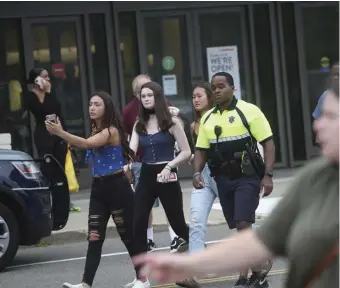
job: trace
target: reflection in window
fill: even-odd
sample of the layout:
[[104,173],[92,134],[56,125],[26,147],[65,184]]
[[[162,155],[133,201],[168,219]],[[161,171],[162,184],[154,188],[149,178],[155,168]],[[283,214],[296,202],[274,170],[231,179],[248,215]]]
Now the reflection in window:
[[293,150],[293,160],[298,161],[305,160],[306,158],[305,140],[303,116],[302,111],[302,107],[301,86],[299,72],[296,36],[296,26],[294,16],[294,3],[282,3],[282,20],[285,56],[286,74],[288,85],[289,111],[290,112]]
[[32,31],[33,54],[34,60],[40,62],[49,62],[50,60],[50,52],[49,43],[48,32],[48,28],[44,26],[35,26],[33,30]]
[[[32,42],[34,51],[39,51],[40,57],[34,59],[35,61],[34,66],[44,68],[48,70],[50,75],[52,87],[52,92],[60,102],[63,116],[65,120],[67,130],[71,133],[83,137],[85,136],[84,115],[82,101],[82,94],[81,81],[79,73],[77,33],[75,22],[57,22],[53,23],[39,23],[33,24],[31,28]],[[83,165],[84,151],[79,149],[75,149],[78,155],[79,163]],[[37,34],[45,30],[43,39]],[[45,55],[49,55],[48,59]]]
[[61,62],[65,63],[67,62],[72,63],[77,62],[78,53],[77,46],[76,35],[73,30],[74,29],[70,29],[63,31],[60,35],[60,48]]
[[[326,79],[328,75],[330,66],[335,62],[339,60],[339,4],[333,3],[330,6],[327,2],[327,6],[306,7],[302,8],[302,19],[304,35],[303,36],[305,51],[308,87],[308,96],[310,100],[309,115],[311,115],[317,104],[318,99],[325,90],[326,83]],[[323,66],[326,62],[328,65]]]
[[125,100],[127,104],[133,97],[132,84],[133,78],[140,74],[140,70],[138,52],[137,36],[135,14],[134,12],[124,12],[119,14],[119,25],[120,47],[123,68],[124,82],[124,88]]
[[[200,16],[199,19],[202,50],[202,58],[205,80],[210,82],[212,80],[208,78],[208,68],[206,48],[210,47],[237,46],[238,52],[240,83],[241,87],[234,87],[237,89],[241,89],[241,98],[247,100],[247,93],[246,95],[247,90],[245,78],[245,73],[249,73],[245,70],[244,65],[243,48],[241,22],[241,17],[239,12],[222,12],[221,13],[205,14]],[[232,29],[228,29],[225,27],[232,27]]]
[[89,18],[90,18],[90,37],[92,58],[92,62],[94,78],[95,90],[97,91],[102,90],[111,93],[109,81],[108,55],[107,50],[107,46],[105,24],[105,15],[101,14],[91,14]]
[[269,122],[273,131],[275,145],[276,147],[276,161],[281,162],[282,161],[279,136],[279,131],[277,107],[274,72],[273,61],[273,56],[271,38],[271,34],[269,12],[269,4],[253,4],[254,18],[254,24],[256,48],[256,56],[258,64],[258,73],[260,89],[261,105],[261,110],[263,111]]
[[25,70],[23,60],[23,55],[21,39],[21,27],[20,20],[14,19],[8,19],[4,20],[0,20],[0,49],[0,133],[11,133],[12,148],[32,154],[31,136],[29,125],[28,113],[23,113],[23,99],[22,94],[26,84]]
[[173,17],[157,17],[145,18],[145,32],[146,52],[148,56],[148,62],[147,71],[154,81],[164,86],[163,80],[163,76],[174,74],[175,78],[171,77],[167,79],[175,79],[175,81],[169,81],[168,89],[164,89],[165,94],[172,103],[182,111],[183,115],[191,120],[192,116],[192,108],[191,99],[192,91],[188,44],[186,20],[185,16],[177,16]]

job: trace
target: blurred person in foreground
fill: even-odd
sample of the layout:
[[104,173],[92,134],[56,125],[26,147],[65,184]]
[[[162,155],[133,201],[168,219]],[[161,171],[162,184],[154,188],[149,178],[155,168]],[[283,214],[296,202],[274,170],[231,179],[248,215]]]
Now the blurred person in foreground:
[[339,248],[338,244],[339,232],[339,110],[339,82],[334,80],[325,99],[321,117],[313,123],[321,150],[322,156],[303,168],[296,176],[285,196],[264,223],[255,231],[248,229],[237,234],[229,240],[213,246],[201,252],[190,255],[171,255],[162,253],[151,255],[139,255],[134,258],[135,265],[145,265],[140,273],[144,277],[148,276],[162,283],[179,280],[191,276],[217,272],[235,272],[248,267],[253,267],[262,263],[267,259],[283,256],[289,260],[289,271],[285,286],[290,288],[301,287],[316,288],[339,287],[339,266],[338,262]]

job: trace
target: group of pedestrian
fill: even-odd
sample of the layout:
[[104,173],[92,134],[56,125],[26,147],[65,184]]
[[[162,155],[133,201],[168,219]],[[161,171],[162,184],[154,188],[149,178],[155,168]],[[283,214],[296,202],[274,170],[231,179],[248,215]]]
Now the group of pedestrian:
[[[271,127],[265,116],[258,107],[234,96],[234,79],[229,73],[219,72],[213,76],[210,83],[199,83],[193,87],[192,101],[196,116],[188,134],[175,108],[170,108],[161,86],[146,75],[137,75],[132,84],[134,97],[124,110],[122,118],[109,93],[97,92],[92,94],[89,104],[89,113],[92,125],[91,134],[87,139],[66,132],[60,112],[56,122],[45,120],[46,131],[67,143],[87,150],[87,159],[92,161],[92,181],[88,225],[88,248],[82,283],[74,285],[65,282],[63,288],[91,288],[99,264],[108,220],[111,216],[133,262],[137,276],[125,288],[150,288],[149,275],[162,282],[174,279],[179,286],[191,288],[200,287],[196,277],[205,273],[226,270],[241,271],[234,287],[269,288],[266,278],[268,272],[261,269],[262,264],[272,260],[274,255],[287,255],[286,245],[292,248],[289,255],[300,261],[302,247],[298,248],[291,246],[302,239],[288,238],[290,232],[305,227],[314,235],[306,216],[302,222],[301,213],[310,213],[311,207],[299,205],[292,197],[286,197],[272,218],[256,232],[251,230],[262,191],[265,197],[273,191],[273,168],[275,160],[275,148]],[[209,214],[215,198],[219,198],[223,213],[230,229],[238,230],[237,241],[231,241],[205,250],[205,239]],[[167,216],[171,239],[170,252],[183,252],[189,247],[189,255],[175,256],[164,255],[146,256],[147,252],[152,252],[155,247],[152,226],[152,208],[157,206],[160,200]],[[182,192],[177,173],[180,165],[187,162],[193,166],[193,190],[191,195],[190,222],[189,228],[184,219]],[[318,138],[334,159],[332,147],[327,147],[328,135],[321,119],[316,130],[321,134]],[[327,176],[332,181],[334,165],[326,161],[316,167],[328,171]],[[307,272],[301,268],[299,274],[290,275],[293,283],[298,283]],[[128,169],[133,173],[133,189],[127,175]],[[338,90],[332,86],[330,94],[338,96]],[[299,182],[292,187],[295,193],[301,188]],[[260,154],[257,143],[262,145],[264,158]],[[326,229],[334,228],[333,217]],[[334,201],[334,195],[330,192],[328,201]],[[327,203],[319,199],[322,207]],[[325,216],[333,216],[326,213],[333,213],[325,210]],[[252,273],[248,278],[248,271],[251,267]],[[195,145],[194,152],[191,143]]]
[[[277,256],[286,257],[289,261],[289,269],[285,287],[314,287],[338,287],[339,283],[339,138],[339,65],[337,61],[332,68],[330,81],[325,92],[319,99],[318,105],[313,114],[315,120],[313,126],[316,136],[316,140],[321,150],[321,157],[303,168],[296,176],[287,193],[272,213],[256,231],[245,229],[227,241],[192,255],[173,255],[163,254],[138,256],[134,260],[135,264],[144,266],[141,272],[142,276],[149,276],[161,283],[172,281],[180,281],[205,274],[223,272],[228,273],[240,270],[246,270],[250,267],[258,267],[262,263]],[[198,172],[202,169],[206,159],[211,159],[208,153],[210,149],[214,149],[210,143],[218,144],[218,139],[212,143],[213,136],[219,129],[211,127],[199,134],[203,138],[201,144],[195,146],[208,150],[204,152],[198,152],[203,160],[196,162],[194,178],[194,183],[199,184],[203,182],[203,178]],[[264,155],[266,166],[273,162],[273,158],[267,162],[269,151],[273,151],[273,144],[266,143],[269,129],[262,116],[258,115],[264,124],[263,130],[257,132],[250,130],[264,146]],[[263,177],[262,186],[266,187],[264,193],[268,194],[272,189],[271,181]],[[258,281],[253,282],[253,287],[269,286],[267,282],[263,277],[257,277]],[[238,213],[228,221],[229,226],[233,223],[237,228]],[[218,189],[224,182],[219,178],[226,178],[222,175],[215,178],[218,184]],[[236,284],[242,287],[245,282],[242,274]],[[236,202],[237,197],[241,197],[240,189],[234,196]],[[208,121],[209,113],[200,125]],[[238,207],[234,201],[234,214]],[[272,175],[272,171],[266,168],[267,173]],[[225,206],[224,213],[230,210]],[[229,117],[229,122],[236,120]],[[222,194],[220,200],[223,208]],[[220,111],[220,116],[225,112]]]

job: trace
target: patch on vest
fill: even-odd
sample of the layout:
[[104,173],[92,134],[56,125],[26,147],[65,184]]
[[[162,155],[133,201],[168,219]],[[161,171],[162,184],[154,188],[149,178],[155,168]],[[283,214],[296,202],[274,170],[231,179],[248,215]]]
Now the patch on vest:
[[233,123],[235,119],[235,117],[234,116],[230,116],[229,119],[229,123]]

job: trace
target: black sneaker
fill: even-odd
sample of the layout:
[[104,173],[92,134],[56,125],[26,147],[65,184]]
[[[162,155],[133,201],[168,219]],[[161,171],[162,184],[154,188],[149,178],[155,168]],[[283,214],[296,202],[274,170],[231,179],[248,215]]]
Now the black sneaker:
[[266,275],[262,275],[262,273],[253,273],[249,279],[248,282],[248,286],[246,287],[253,288],[267,288],[269,287],[269,283],[268,282],[265,278],[266,278]]
[[171,243],[170,246],[170,253],[183,252],[187,251],[188,249],[188,242],[187,242],[183,239],[179,237],[175,237]]
[[149,239],[148,240],[148,248],[147,253],[149,253],[153,252],[156,247],[156,246],[153,240]]
[[247,278],[241,277],[240,277],[233,287],[242,287],[247,288],[248,286],[248,282]]

